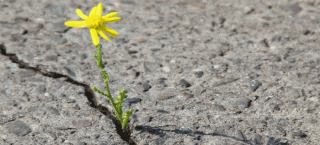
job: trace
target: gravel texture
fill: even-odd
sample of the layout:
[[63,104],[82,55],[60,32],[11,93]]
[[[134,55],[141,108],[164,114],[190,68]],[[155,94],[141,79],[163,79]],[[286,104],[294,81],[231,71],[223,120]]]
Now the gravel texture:
[[[106,1],[88,0],[0,0],[0,144],[34,144],[105,145],[129,144],[146,145],[181,145],[233,144],[242,145],[317,145],[320,141],[320,106],[320,42],[319,38],[320,26],[320,2],[312,0],[270,0],[266,1],[256,0],[125,0],[110,0]],[[96,6],[100,1],[104,6],[103,15],[116,11],[123,20],[106,25],[120,33],[118,37],[110,37],[111,43],[100,37],[104,67],[110,78],[109,87],[114,99],[122,89],[127,89],[128,97],[123,105],[124,112],[133,109],[133,114],[129,122],[129,128],[122,132],[120,121],[114,114],[114,110],[108,98],[92,91],[93,85],[106,93],[105,86],[100,70],[93,56],[97,53],[88,28],[71,28],[64,25],[65,21],[83,20],[76,14],[77,7],[88,15],[92,7]]]

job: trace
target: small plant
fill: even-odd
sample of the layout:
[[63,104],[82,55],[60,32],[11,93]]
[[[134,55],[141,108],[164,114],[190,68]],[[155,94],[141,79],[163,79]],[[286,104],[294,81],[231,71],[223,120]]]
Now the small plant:
[[94,85],[93,89],[94,91],[107,97],[111,102],[115,110],[115,115],[119,117],[120,120],[122,125],[122,129],[123,129],[128,126],[127,125],[131,115],[132,115],[132,109],[131,109],[125,113],[122,112],[122,104],[126,101],[123,99],[127,98],[127,94],[126,96],[127,91],[123,89],[119,92],[119,96],[115,98],[117,99],[115,103],[110,93],[109,87],[108,85],[109,77],[105,70],[102,68],[104,68],[104,64],[102,62],[102,52],[101,47],[103,46],[99,44],[99,38],[98,34],[108,41],[110,42],[111,41],[108,37],[104,32],[106,32],[112,36],[115,37],[119,35],[119,33],[112,29],[104,25],[106,23],[116,22],[121,20],[121,18],[119,17],[114,17],[119,13],[115,12],[109,13],[108,15],[102,16],[101,16],[103,8],[102,4],[100,3],[99,2],[98,6],[93,8],[90,13],[88,17],[79,9],[76,10],[76,12],[79,16],[80,17],[86,21],[71,21],[65,22],[65,25],[71,27],[88,27],[90,30],[90,32],[92,39],[94,45],[97,46],[97,51],[98,55],[99,56],[95,55],[94,56],[97,62],[97,66],[100,67],[103,76],[107,91],[107,95],[102,91],[98,90]]

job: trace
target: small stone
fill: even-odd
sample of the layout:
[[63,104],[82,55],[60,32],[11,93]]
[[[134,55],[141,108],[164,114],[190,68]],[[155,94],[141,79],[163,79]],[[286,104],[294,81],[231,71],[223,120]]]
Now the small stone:
[[271,51],[272,50],[274,50],[278,47],[274,46],[270,46]]
[[312,80],[311,79],[310,84],[320,84],[320,80]]
[[28,18],[22,17],[17,17],[13,20],[16,22],[27,22],[28,20]]
[[59,33],[63,33],[67,31],[70,27],[66,26],[64,21],[59,21],[61,22],[54,23],[54,27],[49,31],[51,31]]
[[163,71],[168,72],[170,72],[170,68],[166,66],[164,66],[163,69]]
[[46,43],[63,44],[67,42],[67,40],[61,36],[59,36],[53,35],[55,36],[48,36],[45,40]]
[[193,65],[197,65],[199,63],[197,61],[193,61],[192,64]]
[[297,15],[299,13],[303,10],[301,6],[300,7],[300,3],[294,3],[293,5],[289,6],[290,10],[291,10],[293,15]]
[[256,95],[252,97],[253,100],[257,100],[259,97],[260,96],[256,96]]
[[136,104],[140,102],[141,102],[142,99],[140,98],[135,97],[137,98],[127,98],[125,99],[125,103],[128,103],[129,105],[130,108],[132,106],[130,105]]
[[127,51],[129,55],[132,55],[138,53],[138,51],[136,50],[129,50]]
[[80,57],[81,60],[83,60],[87,58],[89,56],[86,54],[82,54]]
[[288,88],[287,90],[286,88],[286,93],[284,94],[288,97],[292,97],[296,99],[301,97],[300,96],[300,95],[298,90],[296,89]]
[[227,59],[232,62],[233,65],[240,65],[242,61],[241,59]]
[[314,61],[313,60],[309,58],[305,58],[304,62],[305,61],[309,63],[314,63]]
[[279,104],[275,104],[277,105],[274,105],[273,109],[279,111],[280,109]]
[[51,106],[50,106],[46,107],[46,108],[49,114],[50,113],[56,115],[60,115],[60,114],[59,110]]
[[90,120],[84,119],[77,119],[72,121],[71,120],[72,125],[77,128],[86,127],[90,126],[91,124],[92,126],[92,122]]
[[184,87],[190,87],[192,85],[186,81],[187,80],[181,79],[179,83],[182,87],[186,86]]
[[309,113],[313,113],[316,109],[307,109],[306,112]]
[[165,80],[168,80],[165,78],[160,78],[158,79],[156,84],[159,85],[164,86],[162,87],[167,87],[167,83],[166,85]]
[[100,135],[99,134],[94,134],[96,135],[92,135],[94,136],[92,137],[96,139],[100,137]]
[[257,89],[262,92],[264,92],[268,89],[264,87],[262,88]]
[[276,62],[280,62],[281,60],[281,58],[279,57],[275,57],[274,60]]
[[300,132],[295,132],[291,133],[291,135],[293,138],[296,137],[302,138],[306,138],[308,136],[304,133]]
[[285,136],[286,134],[285,130],[283,128],[279,126],[276,127],[276,128],[281,134],[281,135]]
[[64,66],[64,68],[67,72],[68,74],[72,76],[76,76],[76,73],[69,68]]
[[185,93],[184,91],[183,96],[189,99],[194,97],[194,95],[186,92]]
[[269,137],[267,141],[266,145],[288,145],[288,141],[287,140],[277,139],[273,138],[275,137]]
[[49,55],[45,57],[45,60],[48,61],[57,61],[57,56],[53,55]]
[[216,57],[218,55],[214,54],[211,54],[210,57],[210,59],[212,59]]
[[156,98],[159,100],[167,100],[177,96],[177,94],[175,90],[165,90],[167,91],[162,91],[158,93],[156,93]]
[[23,122],[19,120],[15,121],[9,122],[5,124],[4,123],[4,127],[9,131],[7,132],[12,133],[16,135],[22,137],[20,136],[24,136],[32,132],[32,130],[28,125]]
[[214,74],[217,75],[221,74],[217,69],[211,68],[210,67],[209,71]]
[[225,53],[221,50],[223,49],[218,49],[216,53],[220,56],[223,56],[224,54]]
[[227,78],[225,79],[221,79],[214,83],[213,87],[214,85],[214,87],[228,84],[229,83],[231,83],[236,81],[240,78]]
[[164,78],[159,78],[156,83],[156,84],[164,87],[168,86],[164,81],[168,79]]
[[39,23],[29,22],[25,22],[27,23],[21,23],[20,26],[24,29],[28,31],[34,32],[38,32],[39,30],[43,28],[43,25]]
[[214,108],[214,110],[221,111],[226,111],[225,107],[221,105],[217,104],[213,104]]
[[236,109],[241,109],[248,108],[250,105],[251,100],[246,98],[241,98],[236,100],[230,105],[234,106],[232,107]]
[[198,78],[202,77],[203,73],[203,71],[197,71],[199,72],[195,72],[195,76]]
[[257,134],[254,134],[253,140],[254,144],[263,144],[263,140],[261,135]]
[[305,32],[304,30],[304,35],[307,35],[311,33],[311,31],[307,30]]
[[121,0],[120,2],[123,4],[127,4],[130,5],[128,4],[135,5],[135,1],[131,0]]
[[262,69],[261,68],[260,65],[256,65],[253,69],[258,70]]
[[144,92],[148,91],[151,87],[152,86],[146,83],[144,84],[143,85],[143,92]]
[[257,90],[259,86],[263,85],[262,84],[261,82],[256,80],[252,80],[250,83],[250,91],[253,92]]
[[241,140],[244,140],[245,138],[241,130],[236,129],[235,136],[237,138]]
[[266,47],[269,48],[269,44],[267,39],[264,39],[260,41],[261,44]]
[[312,119],[308,119],[308,123],[309,122],[312,124],[316,125],[319,121],[315,119],[311,118]]
[[277,42],[281,41],[281,36],[279,35],[275,35],[272,39],[271,41],[274,42],[275,41],[279,41]]
[[293,58],[287,58],[286,61],[290,63],[294,63],[295,61],[295,59]]

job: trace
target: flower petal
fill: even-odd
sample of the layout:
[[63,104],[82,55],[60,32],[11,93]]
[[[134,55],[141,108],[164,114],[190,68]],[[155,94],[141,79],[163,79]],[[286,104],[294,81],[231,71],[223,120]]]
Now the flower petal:
[[85,15],[80,9],[76,9],[76,13],[78,14],[80,18],[85,19],[87,19],[89,17]]
[[97,7],[93,7],[91,11],[90,12],[89,16],[91,16],[95,14],[96,14]]
[[65,22],[65,25],[71,27],[86,27],[87,26],[85,22],[86,21],[69,21]]
[[96,29],[90,29],[90,31],[92,38],[93,44],[97,46],[98,44],[99,46],[99,37]]
[[99,3],[97,7],[96,14],[96,15],[101,16],[103,9],[102,3]]
[[100,34],[101,38],[102,37],[108,41],[110,42],[111,41],[109,37],[105,34],[104,33],[101,29],[100,31],[97,32]]
[[119,12],[112,12],[102,17],[104,19],[113,17],[119,14],[117,13]]
[[104,25],[103,28],[103,30],[109,34],[114,37],[116,37],[120,34],[119,33],[112,29]]
[[108,23],[120,21],[122,19],[119,17],[114,17],[110,18],[102,19],[104,20],[103,23]]

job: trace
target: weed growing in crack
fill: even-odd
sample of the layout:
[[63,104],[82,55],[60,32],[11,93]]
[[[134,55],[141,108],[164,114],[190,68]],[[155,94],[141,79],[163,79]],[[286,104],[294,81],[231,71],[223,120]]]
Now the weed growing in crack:
[[127,98],[127,94],[126,96],[127,91],[123,89],[119,92],[119,96],[115,98],[117,99],[115,103],[110,93],[109,87],[108,85],[109,77],[105,70],[102,68],[104,68],[104,64],[102,62],[102,52],[101,47],[103,46],[99,44],[99,38],[98,34],[105,39],[110,42],[111,41],[107,35],[103,32],[106,32],[112,36],[115,37],[119,35],[119,33],[112,29],[104,25],[106,23],[116,22],[121,20],[121,18],[119,17],[114,17],[119,13],[115,12],[109,13],[108,15],[102,16],[101,16],[103,8],[102,4],[100,3],[99,2],[98,6],[93,8],[90,13],[88,17],[79,9],[76,10],[76,12],[79,16],[80,17],[86,21],[69,21],[65,22],[65,25],[71,27],[88,27],[90,30],[90,32],[92,39],[94,45],[97,46],[97,51],[98,55],[99,56],[95,55],[94,56],[97,62],[97,66],[100,67],[103,76],[107,91],[107,94],[102,91],[98,90],[94,85],[93,90],[96,92],[107,97],[111,102],[115,110],[115,115],[119,117],[120,120],[122,125],[122,129],[123,129],[128,126],[128,122],[132,113],[132,109],[131,109],[125,113],[122,112],[122,104],[126,101],[123,99]]

